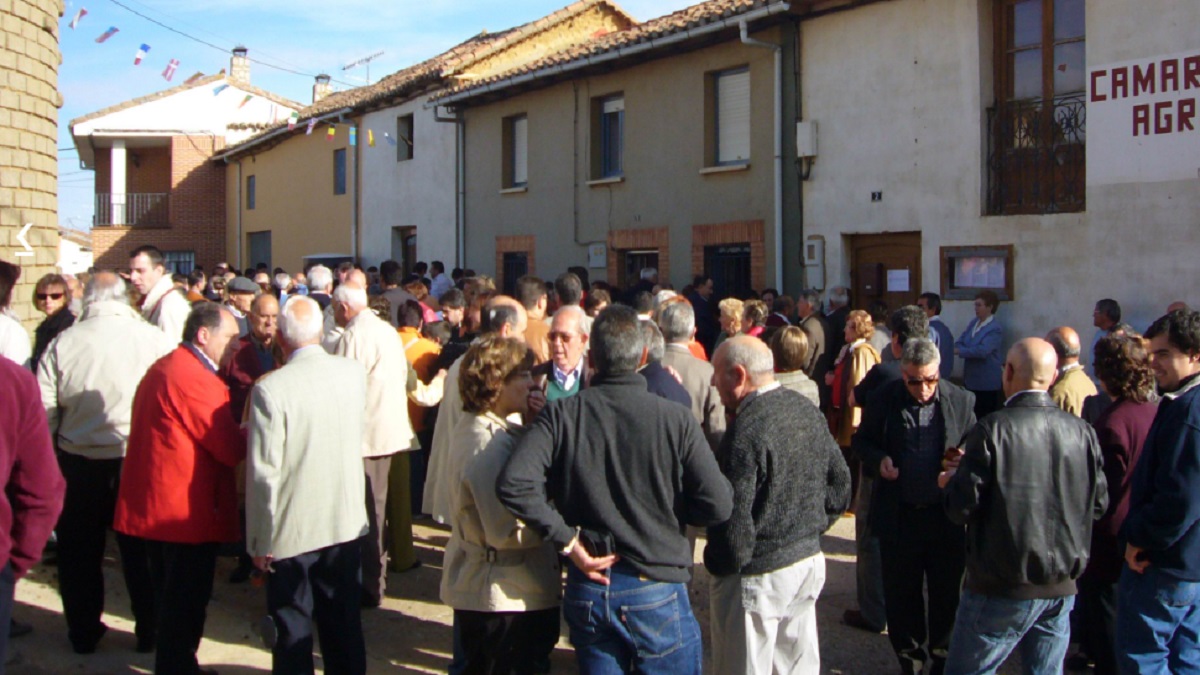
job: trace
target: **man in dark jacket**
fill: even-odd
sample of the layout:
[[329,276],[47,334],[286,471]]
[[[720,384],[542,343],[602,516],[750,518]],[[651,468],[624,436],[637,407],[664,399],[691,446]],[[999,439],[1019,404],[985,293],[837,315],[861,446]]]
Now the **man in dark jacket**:
[[627,670],[701,674],[701,639],[684,584],[691,578],[692,550],[684,531],[687,524],[704,527],[726,521],[732,509],[732,492],[690,410],[647,392],[645,379],[635,372],[642,355],[643,344],[635,311],[616,304],[605,309],[592,325],[589,356],[596,372],[587,390],[548,404],[525,433],[497,481],[497,497],[517,517],[570,558],[563,607],[581,672]]
[[1133,474],[1128,513],[1120,533],[1127,543],[1125,557],[1128,569],[1122,570],[1119,586],[1116,638],[1119,664],[1123,673],[1195,673],[1197,666],[1197,636],[1200,632],[1200,522],[1200,311],[1175,311],[1155,321],[1145,335],[1150,341],[1151,366],[1163,397]]
[[772,352],[760,339],[739,335],[723,342],[714,356],[713,381],[727,410],[736,411],[734,421],[724,436],[717,456],[722,471],[734,487],[734,509],[728,521],[709,528],[704,563],[713,577],[710,595],[714,672],[732,675],[742,673],[814,673],[820,671],[815,605],[825,580],[825,562],[820,546],[820,537],[844,511],[850,500],[850,478],[848,468],[818,409],[801,395],[781,387],[774,379]]
[[[902,377],[879,388],[870,398],[852,443],[867,476],[873,479],[874,491],[870,508],[872,531],[879,539],[889,638],[904,674],[921,673],[926,660],[933,660],[932,675],[942,674],[959,599],[959,586],[965,563],[964,528],[949,521],[942,507],[942,494],[937,482],[945,448],[958,447],[975,423],[973,394],[940,378],[940,351],[929,338],[907,339],[899,359]],[[929,600],[928,629],[922,592],[927,583]],[[918,310],[916,316],[926,319]]]
[[1109,500],[1097,436],[1089,424],[1057,407],[1046,392],[1056,376],[1057,359],[1052,346],[1040,338],[1027,338],[1016,343],[1008,352],[1001,381],[1007,399],[1003,408],[980,421],[965,437],[962,458],[946,459],[947,470],[937,480],[946,486],[944,507],[951,521],[967,525],[966,576],[945,669],[946,674],[994,673],[1019,643],[1026,672],[1059,672],[1069,641],[1069,616],[1074,603],[1075,581],[1087,565],[1093,521],[1104,515]]

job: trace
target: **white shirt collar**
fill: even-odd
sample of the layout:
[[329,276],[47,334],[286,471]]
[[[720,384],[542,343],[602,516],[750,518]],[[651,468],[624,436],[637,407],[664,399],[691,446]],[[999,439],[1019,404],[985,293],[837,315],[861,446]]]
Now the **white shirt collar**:
[[991,323],[994,318],[994,314],[981,321],[977,322],[972,331],[972,336],[976,335],[981,329]]
[[744,408],[748,404],[757,397],[775,390],[781,387],[781,383],[774,379],[772,382],[759,388],[745,396],[738,405],[736,414],[740,414]]

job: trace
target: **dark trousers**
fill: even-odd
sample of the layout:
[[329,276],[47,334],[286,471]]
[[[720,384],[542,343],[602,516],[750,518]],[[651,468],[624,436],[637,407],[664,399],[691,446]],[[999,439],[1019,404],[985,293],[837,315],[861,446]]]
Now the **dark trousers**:
[[7,650],[9,639],[9,629],[13,609],[16,578],[10,561],[0,571],[0,626],[5,627],[0,632],[0,675],[4,675],[7,656]]
[[[959,601],[960,587],[965,567],[965,534],[963,528],[950,522],[938,503],[928,507],[899,506],[897,533],[883,533],[880,541],[885,599],[889,638],[904,673],[920,672],[925,660],[933,661],[932,675],[940,675],[945,663]],[[929,609],[926,615],[923,585],[928,585]]]
[[421,448],[408,453],[410,466],[411,514],[422,514],[423,497],[429,459],[431,451],[433,431],[431,424],[428,430],[417,432],[417,438]]
[[[367,458],[363,459],[366,484],[366,508],[368,523],[368,533],[360,540],[362,548],[362,579],[363,599],[377,606],[382,601],[386,587],[388,548],[387,500],[389,484],[389,475],[393,454],[388,456]],[[407,525],[409,530],[411,547],[411,514]],[[392,527],[404,528],[402,523],[392,523]]]
[[975,402],[974,411],[978,420],[982,420],[985,416],[1002,408],[1005,399],[1001,390],[992,390],[988,391],[970,390],[976,397]]
[[1117,609],[1117,584],[1081,578],[1078,582],[1078,592],[1076,608],[1081,619],[1082,639],[1085,654],[1094,662],[1093,674],[1098,675],[1116,675],[1118,671],[1115,644],[1115,628]]
[[543,664],[557,642],[559,633],[559,609],[555,608],[526,612],[486,612],[454,610],[454,622],[461,635],[465,661],[462,673],[466,675],[530,675],[535,673],[538,665]]
[[[105,460],[91,459],[61,451],[57,458],[66,483],[64,506],[57,526],[59,587],[70,641],[77,648],[92,648],[103,632],[102,616],[105,598],[102,566],[108,529],[112,526],[123,460],[119,458]],[[153,646],[155,639],[155,615],[154,592],[145,545],[141,539],[116,532],[125,584],[129,594],[139,643]]]
[[281,560],[273,560],[273,572],[268,576],[267,591],[268,610],[277,630],[277,639],[273,649],[273,673],[280,675],[305,675],[313,673],[313,625],[316,625],[326,672],[332,675],[360,675],[366,672],[365,644],[361,624],[360,593],[361,544],[355,540]]
[[148,540],[146,542],[158,613],[155,670],[159,675],[196,675],[199,671],[196,654],[204,632],[207,605],[211,599],[217,554],[219,547],[218,543],[186,544]]

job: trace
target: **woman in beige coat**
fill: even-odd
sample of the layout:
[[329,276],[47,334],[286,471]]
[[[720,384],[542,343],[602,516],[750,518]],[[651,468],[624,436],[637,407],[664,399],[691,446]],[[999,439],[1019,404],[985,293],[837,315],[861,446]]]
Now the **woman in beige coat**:
[[524,344],[514,339],[490,336],[474,344],[464,356],[459,381],[464,410],[471,415],[463,418],[453,432],[451,456],[465,458],[451,497],[451,536],[446,548],[440,594],[443,602],[454,609],[455,632],[459,635],[463,673],[532,673],[537,664],[545,662],[559,635],[560,570],[558,557],[553,548],[508,512],[495,496],[496,479],[514,449],[521,427],[505,419],[514,414],[528,414],[528,397],[535,388],[530,373],[532,358]]
[[832,387],[831,429],[847,461],[852,476],[852,511],[855,505],[859,482],[859,460],[850,452],[851,440],[861,421],[862,408],[858,405],[850,405],[848,400],[852,391],[881,360],[880,353],[868,342],[874,332],[874,325],[868,313],[862,310],[853,310],[847,316],[844,333],[846,343],[836,360],[833,370],[826,374],[826,383]]

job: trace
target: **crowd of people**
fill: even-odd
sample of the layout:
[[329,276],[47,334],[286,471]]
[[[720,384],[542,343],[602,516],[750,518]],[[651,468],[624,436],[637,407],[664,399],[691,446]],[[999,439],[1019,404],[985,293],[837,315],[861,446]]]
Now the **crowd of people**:
[[[934,292],[898,309],[876,300],[854,310],[847,288],[716,298],[712,279],[701,275],[678,293],[648,268],[626,290],[587,280],[587,269],[573,268],[549,282],[527,275],[498,290],[492,278],[440,264],[313,267],[296,274],[260,268],[170,275],[159,250],[145,245],[132,252],[127,270],[38,279],[34,305],[47,316],[31,338],[12,317],[0,316],[0,387],[15,394],[0,399],[0,461],[8,485],[0,513],[7,564],[0,573],[0,624],[10,621],[15,581],[37,562],[53,529],[67,640],[80,655],[94,652],[105,634],[103,561],[109,528],[114,531],[140,652],[154,652],[156,673],[208,673],[197,660],[219,555],[238,556],[230,583],[260,580],[268,616],[260,628],[278,673],[311,673],[317,640],[326,672],[366,673],[363,613],[382,604],[389,576],[421,566],[413,544],[413,518],[429,517],[450,530],[441,569],[440,599],[454,611],[450,673],[543,673],[564,620],[581,673],[702,673],[706,640],[716,673],[820,673],[816,609],[826,575],[820,537],[842,516],[855,515],[857,605],[841,618],[850,626],[888,635],[899,673],[994,673],[1016,650],[1026,673],[1055,673],[1071,662],[1104,673],[1196,673],[1200,647],[1200,314],[1176,302],[1142,334],[1123,322],[1116,300],[1097,302],[1090,350],[1068,325],[1006,345],[997,295],[984,289],[974,300],[974,317],[955,338]],[[707,632],[696,621],[688,590],[699,539],[711,581]],[[7,309],[20,269],[0,261],[0,310]]]

